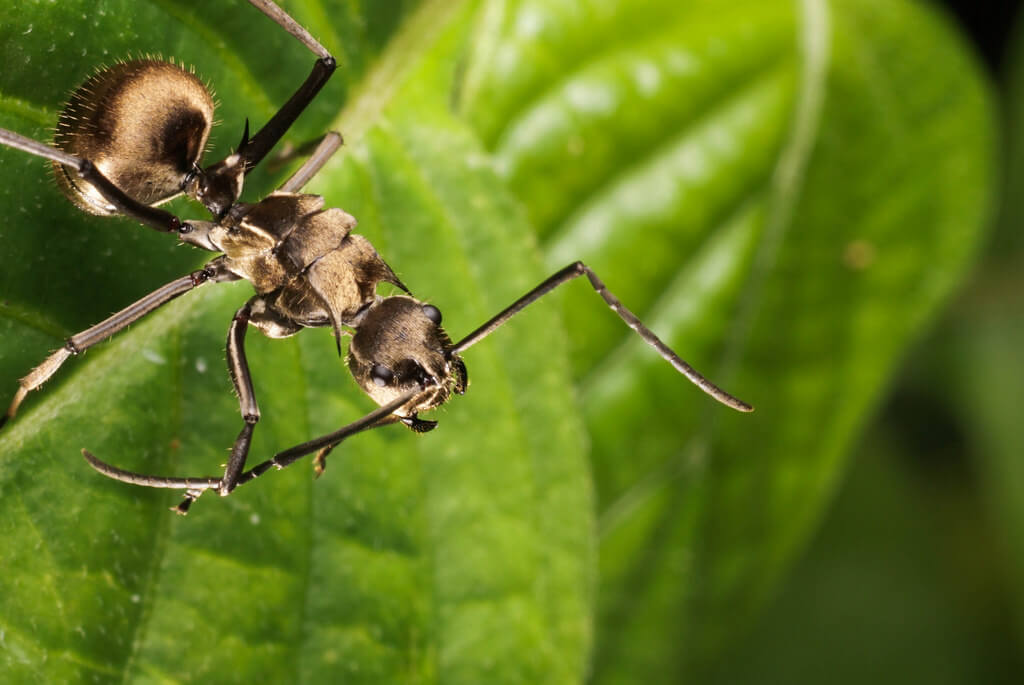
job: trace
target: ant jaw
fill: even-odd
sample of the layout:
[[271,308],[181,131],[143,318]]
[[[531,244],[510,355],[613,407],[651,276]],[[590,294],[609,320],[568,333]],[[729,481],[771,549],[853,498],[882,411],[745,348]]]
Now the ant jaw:
[[425,433],[433,430],[438,424],[438,422],[434,420],[425,420],[418,418],[417,414],[413,414],[412,416],[400,418],[400,421],[416,433]]

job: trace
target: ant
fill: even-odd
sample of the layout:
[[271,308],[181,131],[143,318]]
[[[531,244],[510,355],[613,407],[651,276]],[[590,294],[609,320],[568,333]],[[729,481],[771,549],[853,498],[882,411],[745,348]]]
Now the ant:
[[[324,209],[323,197],[300,192],[342,144],[340,134],[330,131],[296,172],[278,190],[256,203],[239,202],[246,176],[267,156],[336,70],[336,60],[310,33],[270,0],[248,1],[317,56],[308,78],[260,130],[250,137],[248,119],[238,148],[222,160],[205,167],[199,166],[213,123],[214,101],[202,81],[175,63],[152,59],[129,60],[98,71],[74,93],[60,115],[52,147],[0,128],[0,144],[51,160],[60,189],[81,210],[100,215],[124,214],[157,231],[175,234],[181,242],[221,254],[201,268],[161,287],[103,321],[71,337],[19,382],[19,387],[0,425],[13,418],[28,393],[40,387],[71,357],[112,336],[149,313],[204,284],[248,279],[257,293],[234,313],[226,343],[228,369],[238,397],[243,423],[221,477],[168,478],[125,471],[81,450],[90,465],[105,476],[131,484],[185,490],[185,498],[174,510],[183,515],[205,490],[214,490],[224,497],[274,467],[280,469],[315,451],[314,468],[318,476],[325,468],[327,454],[345,439],[362,431],[400,421],[418,434],[434,429],[438,422],[418,417],[466,391],[469,376],[461,354],[508,321],[512,316],[561,285],[582,275],[617,315],[681,374],[718,401],[741,412],[753,411],[751,406],[715,386],[679,357],[618,300],[588,266],[579,261],[562,268],[455,344],[444,331],[440,309],[415,299],[366,238],[351,232],[357,221],[339,208]],[[261,417],[243,344],[250,324],[270,338],[285,338],[307,327],[332,327],[340,356],[342,335],[352,335],[345,360],[358,385],[380,406],[338,430],[283,451],[246,471],[245,467],[254,429]],[[214,221],[184,221],[157,206],[181,193],[201,203]],[[378,282],[390,283],[405,294],[384,297],[375,294]]]

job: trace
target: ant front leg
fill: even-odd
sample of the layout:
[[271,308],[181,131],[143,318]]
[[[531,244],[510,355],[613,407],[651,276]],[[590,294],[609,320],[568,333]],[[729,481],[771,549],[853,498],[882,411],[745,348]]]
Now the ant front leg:
[[[393,413],[414,399],[425,388],[419,387],[405,393],[354,422],[334,432],[288,449],[242,473],[236,480],[233,487],[250,482],[271,469],[283,469],[309,454],[324,449],[332,449],[349,437],[364,431],[393,423],[399,419]],[[209,476],[189,478],[164,477],[132,472],[119,468],[100,459],[83,448],[82,453],[87,462],[98,472],[110,478],[126,483],[145,487],[179,489],[187,491],[184,500],[171,510],[183,515],[187,513],[192,503],[206,490],[217,490],[223,493],[224,479]]]
[[326,456],[342,442],[357,433],[391,424],[403,420],[393,413],[413,400],[425,389],[421,386],[406,392],[390,402],[367,414],[360,419],[331,433],[300,444],[280,452],[270,459],[255,466],[240,477],[238,484],[246,483],[258,477],[271,468],[283,469],[305,456],[315,453],[314,468],[316,478],[322,474]]
[[223,258],[217,258],[201,269],[167,284],[149,294],[103,321],[70,337],[61,348],[55,351],[20,381],[18,390],[5,415],[0,418],[0,427],[15,416],[21,403],[31,391],[35,390],[56,373],[67,359],[116,334],[149,313],[161,307],[176,298],[207,282],[222,282],[237,280],[236,276],[225,269]]
[[[439,423],[434,420],[425,420],[418,418],[418,415],[414,414],[412,416],[393,418],[389,422],[400,422],[411,429],[414,433],[424,433],[432,431]],[[330,454],[340,443],[336,442],[319,449],[314,457],[313,464],[315,477],[319,478],[326,470],[327,458]]]

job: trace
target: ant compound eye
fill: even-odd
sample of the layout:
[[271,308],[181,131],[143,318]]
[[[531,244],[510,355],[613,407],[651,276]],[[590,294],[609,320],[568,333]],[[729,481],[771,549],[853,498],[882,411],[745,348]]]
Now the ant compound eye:
[[437,307],[427,304],[422,307],[423,314],[434,323],[440,325],[442,320],[442,316],[440,311]]
[[386,367],[378,364],[374,364],[370,371],[370,375],[374,383],[379,386],[386,386],[393,380],[394,376],[393,372]]

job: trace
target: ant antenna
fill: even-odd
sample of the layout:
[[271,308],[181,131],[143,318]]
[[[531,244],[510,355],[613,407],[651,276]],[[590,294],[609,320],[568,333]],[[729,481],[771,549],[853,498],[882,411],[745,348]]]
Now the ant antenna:
[[513,316],[559,286],[585,274],[593,288],[619,317],[679,372],[704,392],[726,406],[741,412],[753,412],[753,406],[733,396],[712,383],[681,358],[648,328],[610,292],[593,270],[581,261],[576,261],[554,274],[447,350],[449,357],[462,352],[486,337],[509,320]]

